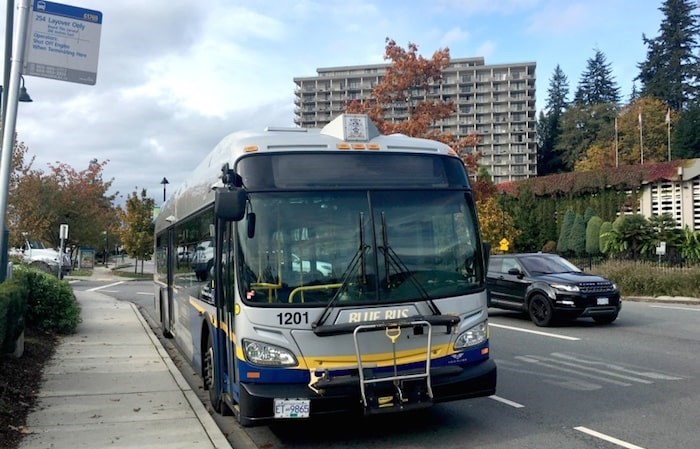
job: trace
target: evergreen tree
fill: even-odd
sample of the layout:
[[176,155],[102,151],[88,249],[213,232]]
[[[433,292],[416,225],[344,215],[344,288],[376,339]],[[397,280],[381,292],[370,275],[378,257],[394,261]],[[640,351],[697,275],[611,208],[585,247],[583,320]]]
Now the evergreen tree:
[[613,103],[600,103],[592,105],[576,104],[569,107],[561,119],[561,133],[555,147],[565,166],[568,170],[572,170],[577,162],[585,157],[589,148],[596,143],[607,145],[614,140],[614,123],[617,109]]
[[592,255],[596,255],[600,254],[600,234],[603,221],[599,216],[593,216],[588,222],[586,226],[586,244],[585,242],[586,253]]
[[538,165],[537,169],[539,176],[560,172],[564,169],[564,165],[559,154],[555,150],[555,145],[560,133],[560,119],[568,104],[567,98],[569,93],[568,79],[558,64],[550,80],[548,91],[548,95],[545,106],[546,112],[541,112],[537,123]]
[[674,126],[671,145],[673,158],[684,159],[700,158],[700,129],[700,105],[696,104],[689,105],[688,109],[681,114]]
[[576,214],[573,224],[570,231],[568,243],[568,250],[572,252],[577,256],[581,256],[585,251],[586,224],[582,215]]
[[620,100],[619,88],[614,79],[610,65],[602,51],[596,49],[594,57],[587,60],[587,67],[582,76],[575,93],[574,103],[578,105],[590,105],[602,103],[611,103],[617,105]]
[[557,244],[557,253],[563,254],[570,250],[568,246],[569,238],[576,216],[575,212],[569,208],[565,213],[562,225],[560,231],[559,238]]
[[659,28],[659,34],[656,38],[650,39],[643,35],[643,42],[648,48],[646,60],[638,65],[640,72],[637,78],[642,84],[641,94],[652,96],[662,101],[674,110],[679,111],[686,108],[689,102],[697,98],[697,79],[700,68],[698,61],[698,46],[697,37],[700,30],[698,23],[698,15],[693,13],[697,3],[689,0],[665,0],[659,9],[664,16]]
[[555,68],[549,83],[548,92],[547,90],[548,96],[545,104],[548,114],[552,114],[558,117],[563,113],[568,105],[569,86],[567,77],[559,65],[558,64]]
[[543,229],[542,222],[544,218],[539,212],[537,207],[538,201],[529,185],[525,185],[518,191],[517,200],[512,202],[512,211],[514,226],[522,232],[514,242],[514,246],[520,251],[526,252],[539,250],[546,239],[541,238]]

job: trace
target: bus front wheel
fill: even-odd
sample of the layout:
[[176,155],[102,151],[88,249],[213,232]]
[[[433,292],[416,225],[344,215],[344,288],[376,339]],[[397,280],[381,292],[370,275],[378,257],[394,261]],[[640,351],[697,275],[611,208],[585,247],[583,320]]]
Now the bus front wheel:
[[212,334],[208,334],[207,339],[207,346],[203,362],[203,379],[204,389],[209,391],[209,398],[213,409],[218,413],[222,413],[224,409],[220,393],[216,387],[216,374]]

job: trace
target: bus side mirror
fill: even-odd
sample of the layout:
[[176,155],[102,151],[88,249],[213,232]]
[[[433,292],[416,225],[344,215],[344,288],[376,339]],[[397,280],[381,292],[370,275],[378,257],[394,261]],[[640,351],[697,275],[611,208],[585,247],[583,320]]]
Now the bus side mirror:
[[239,221],[243,219],[246,209],[247,196],[245,190],[242,188],[235,187],[230,189],[226,188],[222,188],[216,189],[215,194],[214,211],[217,218],[226,221]]

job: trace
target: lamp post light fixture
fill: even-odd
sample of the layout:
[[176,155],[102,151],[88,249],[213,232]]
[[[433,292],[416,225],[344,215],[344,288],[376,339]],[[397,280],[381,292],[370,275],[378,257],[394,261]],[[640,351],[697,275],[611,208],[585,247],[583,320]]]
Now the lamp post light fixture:
[[163,200],[165,203],[166,197],[166,185],[170,183],[169,182],[166,177],[163,177],[162,181],[159,183],[163,185]]
[[108,248],[109,250],[108,241],[108,236],[107,231],[103,231],[102,233],[104,237],[104,244],[103,263],[106,269],[107,267],[108,269]]

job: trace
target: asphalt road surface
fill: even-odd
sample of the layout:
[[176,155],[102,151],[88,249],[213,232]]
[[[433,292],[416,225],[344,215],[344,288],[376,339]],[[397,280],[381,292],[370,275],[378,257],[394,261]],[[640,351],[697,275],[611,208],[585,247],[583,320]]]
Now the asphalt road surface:
[[[597,325],[587,319],[551,328],[538,328],[520,314],[492,309],[490,318],[491,350],[500,371],[496,396],[443,404],[414,413],[366,418],[335,418],[331,420],[300,421],[242,429],[231,416],[215,418],[235,448],[254,447],[269,449],[296,448],[436,448],[563,449],[595,448],[692,449],[698,448],[700,396],[700,306],[661,303],[640,303],[625,301],[619,318],[613,325]],[[130,281],[119,283],[80,281],[72,285],[77,289],[96,289],[104,294],[136,303],[147,317],[153,320],[153,284],[148,281]],[[197,385],[202,384],[191,367],[180,358],[179,365],[186,378]],[[178,358],[171,340],[164,341]]]

